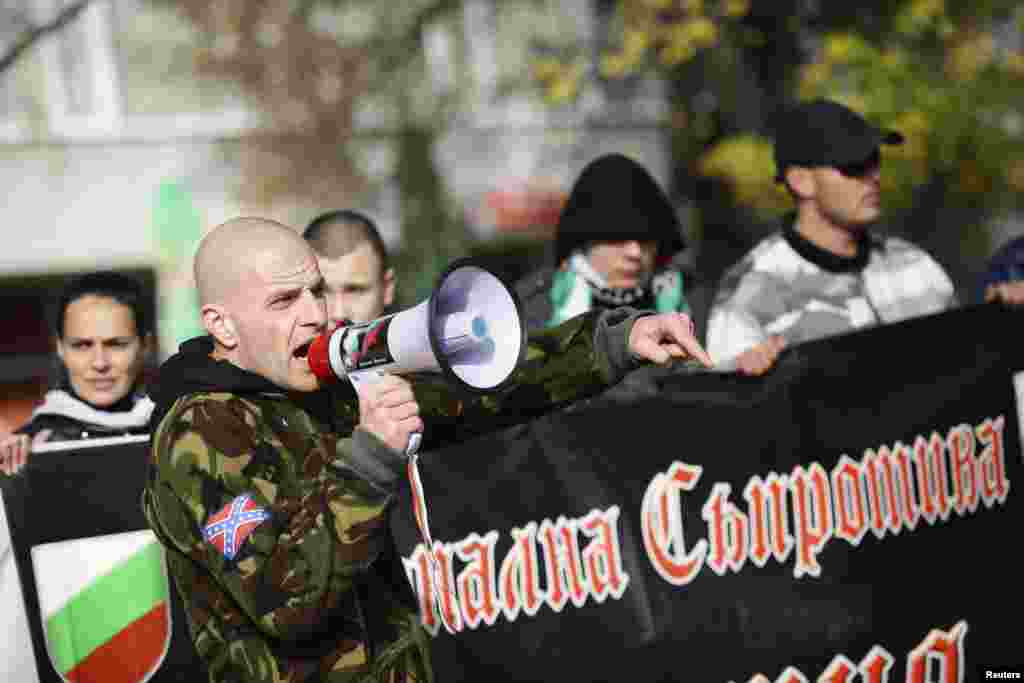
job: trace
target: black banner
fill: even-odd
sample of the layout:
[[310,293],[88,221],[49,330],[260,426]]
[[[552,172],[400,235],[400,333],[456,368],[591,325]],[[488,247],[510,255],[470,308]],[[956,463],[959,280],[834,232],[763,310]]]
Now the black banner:
[[1022,584],[1016,564],[1024,483],[1014,374],[1024,367],[1020,313],[987,305],[793,347],[766,379],[708,373],[662,378],[657,397],[622,403],[615,392],[538,421],[425,456],[420,467],[435,545],[432,555],[423,550],[405,490],[392,517],[392,530],[433,640],[433,664],[439,680],[565,681],[914,682],[991,680],[987,673],[1020,672],[1024,656],[1015,619],[1022,605]]
[[[391,528],[433,637],[436,680],[804,682],[985,681],[985,672],[1019,672],[1024,658],[1014,622],[1023,593],[1015,563],[1021,513],[1022,459],[1014,376],[1024,365],[1019,340],[1020,314],[989,305],[794,347],[763,380],[711,373],[660,377],[658,394],[637,400],[615,391],[542,419],[423,456],[421,469],[437,551],[431,560],[419,547],[407,489],[400,492]],[[139,501],[146,470],[147,443],[35,455],[26,476],[5,480],[2,490],[41,681],[59,681],[45,646],[30,551],[41,544],[145,529]],[[171,645],[153,681],[206,680],[189,642],[182,606],[171,582]]]
[[[52,653],[48,653],[40,609],[39,593],[31,549],[44,544],[103,536],[147,529],[140,502],[147,469],[149,442],[145,441],[92,447],[85,441],[80,449],[34,453],[24,475],[1,480],[4,505],[22,588],[25,612],[31,636],[40,683],[60,683],[63,679],[54,666]],[[169,593],[170,638],[157,669],[148,680],[152,683],[206,681],[207,674],[192,645],[180,597],[172,580],[168,582]],[[130,680],[130,673],[123,671],[102,680]],[[126,590],[117,600],[131,600]],[[116,610],[121,605],[110,604],[110,610]]]

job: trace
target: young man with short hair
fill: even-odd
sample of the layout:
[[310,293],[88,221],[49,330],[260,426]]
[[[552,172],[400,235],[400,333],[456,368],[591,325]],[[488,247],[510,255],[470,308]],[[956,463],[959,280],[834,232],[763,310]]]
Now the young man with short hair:
[[796,214],[787,218],[783,230],[764,239],[723,276],[710,314],[707,338],[708,351],[720,366],[732,363],[744,374],[759,375],[771,369],[783,347],[860,328],[943,311],[955,305],[954,286],[945,272],[926,252],[904,240],[872,233],[870,227],[881,215],[881,145],[902,144],[901,133],[879,129],[843,105],[827,100],[801,103],[785,115],[776,134],[774,150],[779,181],[784,183],[796,202]]
[[325,212],[313,220],[302,233],[316,254],[320,270],[326,282],[326,297],[329,321],[336,326],[348,321],[365,322],[383,316],[394,300],[396,279],[386,247],[374,222],[364,214],[351,210]]

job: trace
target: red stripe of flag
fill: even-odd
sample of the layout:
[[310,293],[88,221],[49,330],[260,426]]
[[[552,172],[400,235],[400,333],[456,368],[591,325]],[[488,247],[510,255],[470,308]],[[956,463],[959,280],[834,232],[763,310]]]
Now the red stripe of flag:
[[168,624],[169,619],[167,602],[163,602],[116,634],[112,639],[95,650],[66,674],[67,680],[73,683],[140,683],[156,666],[163,656],[169,631]]

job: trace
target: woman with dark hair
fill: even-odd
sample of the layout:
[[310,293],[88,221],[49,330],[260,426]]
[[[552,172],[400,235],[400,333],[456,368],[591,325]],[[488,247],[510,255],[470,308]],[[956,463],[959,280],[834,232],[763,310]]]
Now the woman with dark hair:
[[11,434],[0,437],[0,472],[11,475],[23,468],[34,446],[49,441],[62,441],[147,432],[153,404],[143,391],[142,380],[146,356],[154,349],[152,324],[139,283],[127,276],[111,272],[98,272],[77,278],[66,287],[59,298],[54,323],[59,380],[56,387],[46,393],[43,403],[34,409],[30,421]]

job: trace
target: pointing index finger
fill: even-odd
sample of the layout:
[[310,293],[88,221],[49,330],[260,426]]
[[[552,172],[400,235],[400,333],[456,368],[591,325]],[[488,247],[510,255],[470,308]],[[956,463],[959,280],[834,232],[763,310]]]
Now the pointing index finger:
[[694,358],[701,362],[706,367],[711,368],[714,364],[711,358],[696,339],[693,322],[687,315],[681,313],[672,318],[672,324],[670,326],[670,330],[674,337],[676,342],[690,354]]

